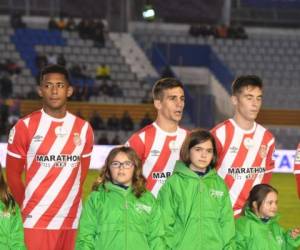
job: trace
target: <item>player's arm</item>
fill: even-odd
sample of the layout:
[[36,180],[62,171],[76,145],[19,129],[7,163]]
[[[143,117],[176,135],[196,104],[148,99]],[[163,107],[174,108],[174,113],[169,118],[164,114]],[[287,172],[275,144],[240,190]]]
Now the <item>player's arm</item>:
[[270,183],[275,162],[274,161],[273,156],[275,149],[275,142],[273,139],[273,143],[270,146],[267,153],[266,160],[266,171],[262,180],[262,183],[266,183],[266,184]]
[[300,199],[300,144],[299,142],[295,156],[294,163],[294,172],[296,180],[297,191],[299,199]]
[[27,128],[23,122],[24,121],[19,121],[10,131],[7,149],[6,166],[6,172],[8,185],[12,194],[20,207],[22,207],[22,203],[24,199],[25,189],[24,184],[22,181],[22,174],[26,162],[26,158],[28,146],[28,135]]
[[86,135],[86,141],[81,158],[81,166],[82,170],[81,175],[81,184],[83,184],[86,178],[86,176],[88,172],[91,160],[91,158],[94,142],[94,136],[92,128],[89,123]]

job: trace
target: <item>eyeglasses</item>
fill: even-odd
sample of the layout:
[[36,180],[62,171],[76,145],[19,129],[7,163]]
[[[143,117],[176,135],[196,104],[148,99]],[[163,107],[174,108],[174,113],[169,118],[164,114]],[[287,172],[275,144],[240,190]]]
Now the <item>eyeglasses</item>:
[[115,168],[115,169],[123,167],[125,169],[129,169],[134,166],[133,162],[132,161],[118,162],[120,161],[115,161],[111,163],[110,166],[111,168]]

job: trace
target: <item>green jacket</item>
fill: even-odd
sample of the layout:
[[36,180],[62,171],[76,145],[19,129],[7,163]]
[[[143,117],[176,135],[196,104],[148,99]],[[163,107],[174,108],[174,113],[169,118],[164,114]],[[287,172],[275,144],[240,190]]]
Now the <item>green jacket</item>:
[[9,210],[5,212],[5,207],[4,203],[0,201],[0,249],[3,250],[21,250],[26,249],[24,241],[24,233],[22,219],[21,215],[20,210],[17,204],[16,205],[15,209],[15,213],[13,213]]
[[161,221],[161,213],[154,197],[150,192],[146,191],[140,198],[136,198],[132,191],[131,186],[126,190],[118,186],[111,183],[105,183],[106,191],[103,185],[99,186],[98,190],[91,193],[88,197],[81,215],[78,234],[76,242],[76,249],[81,250],[85,249],[118,250],[126,249],[130,250],[137,249],[141,250],[154,249],[166,249],[163,240],[163,227]]
[[247,208],[244,215],[236,220],[236,239],[237,249],[242,250],[289,250],[296,249],[296,247],[300,246],[300,237],[297,237],[295,240],[290,237],[290,231],[286,232],[278,223],[278,217],[274,217],[265,223],[260,220],[249,208]]
[[217,175],[215,170],[210,170],[205,176],[200,177],[186,166],[183,162],[177,160],[173,176],[169,177],[159,192],[158,198],[163,216],[165,227],[165,237],[167,245],[170,249],[197,250],[210,250],[235,249],[234,237],[235,231],[233,212],[227,188],[223,180]]

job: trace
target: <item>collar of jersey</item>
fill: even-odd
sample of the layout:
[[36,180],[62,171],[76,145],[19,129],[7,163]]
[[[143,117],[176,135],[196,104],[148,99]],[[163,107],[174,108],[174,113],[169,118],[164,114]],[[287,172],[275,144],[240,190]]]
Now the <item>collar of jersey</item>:
[[153,126],[160,131],[165,134],[169,136],[176,136],[177,133],[179,129],[178,125],[177,127],[177,130],[174,132],[169,132],[165,131],[161,128],[160,128],[156,122],[153,122]]
[[234,120],[232,117],[231,119],[228,120],[233,124],[233,125],[235,128],[243,132],[243,134],[250,134],[254,132],[257,126],[257,123],[254,121],[253,127],[251,129],[247,130],[242,129]]
[[51,120],[57,122],[61,122],[65,120],[65,119],[69,114],[67,111],[66,114],[63,118],[56,118],[49,115],[43,110],[45,109],[41,109],[42,114]]

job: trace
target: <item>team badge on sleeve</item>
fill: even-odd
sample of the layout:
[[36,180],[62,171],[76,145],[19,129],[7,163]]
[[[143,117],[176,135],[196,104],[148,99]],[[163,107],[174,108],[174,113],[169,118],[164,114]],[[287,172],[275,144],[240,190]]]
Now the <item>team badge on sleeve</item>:
[[79,133],[74,133],[74,136],[73,141],[76,146],[82,145],[81,144],[81,139]]
[[12,144],[15,136],[15,127],[13,127],[10,131],[8,139],[8,143],[11,144]]

